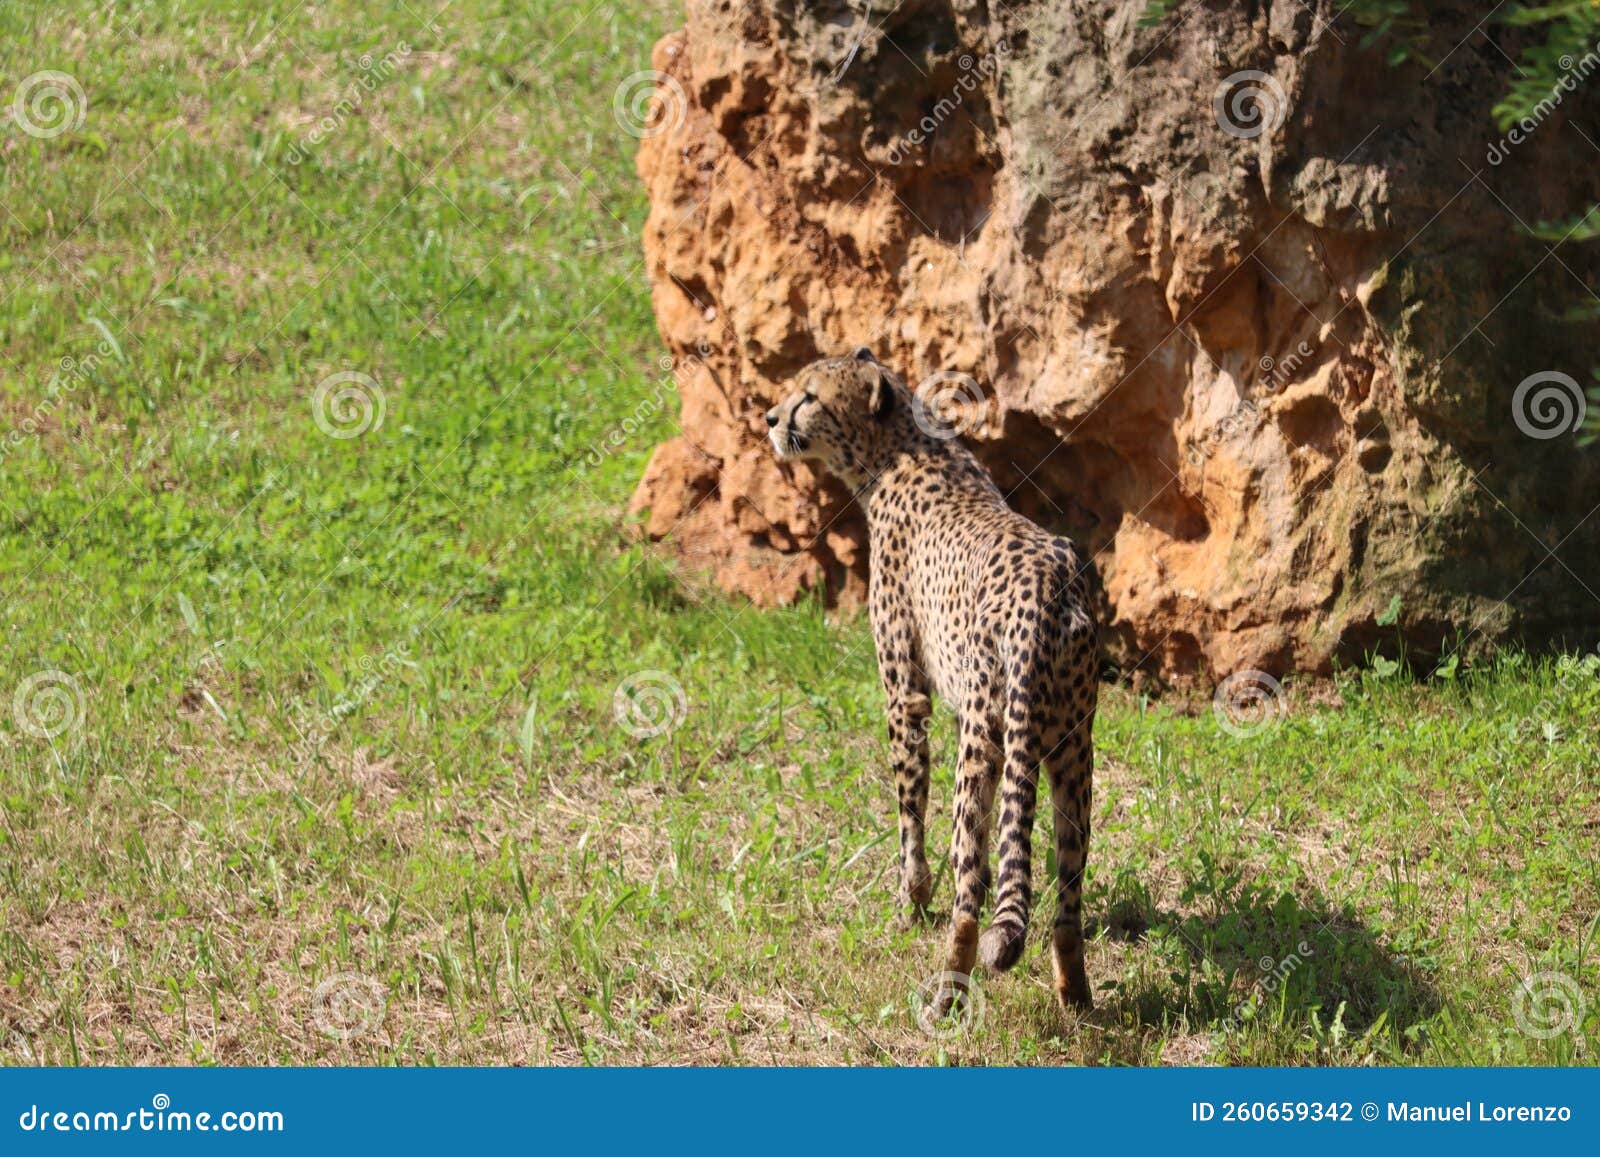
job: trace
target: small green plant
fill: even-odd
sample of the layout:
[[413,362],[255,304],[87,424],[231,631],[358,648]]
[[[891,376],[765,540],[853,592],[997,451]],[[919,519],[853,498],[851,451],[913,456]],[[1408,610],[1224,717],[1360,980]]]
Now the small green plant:
[[1160,24],[1178,7],[1182,0],[1150,0],[1139,21],[1140,25],[1146,27],[1152,27]]
[[1561,3],[1533,6],[1514,4],[1495,17],[1501,24],[1545,30],[1545,40],[1526,48],[1508,82],[1508,93],[1492,110],[1498,126],[1503,130],[1526,118],[1543,117],[1541,110],[1564,91],[1571,91],[1590,78],[1600,35],[1600,6],[1589,0],[1565,0]]

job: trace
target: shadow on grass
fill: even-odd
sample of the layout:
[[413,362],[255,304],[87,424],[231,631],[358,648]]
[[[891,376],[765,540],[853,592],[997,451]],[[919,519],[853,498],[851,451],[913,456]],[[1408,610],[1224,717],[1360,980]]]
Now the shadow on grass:
[[1194,885],[1184,891],[1182,903],[1201,895],[1208,914],[1161,908],[1140,887],[1124,890],[1086,931],[1127,945],[1138,976],[1096,993],[1097,1007],[1085,1023],[1107,1026],[1132,1022],[1168,1032],[1181,1022],[1192,1032],[1223,1034],[1258,1028],[1276,1038],[1273,1043],[1254,1042],[1252,1054],[1262,1047],[1281,1054],[1263,1063],[1290,1061],[1297,1047],[1318,1036],[1330,1043],[1336,1019],[1342,1026],[1342,1038],[1358,1040],[1379,1025],[1380,1048],[1397,1054],[1417,1051],[1420,1042],[1405,1031],[1439,1012],[1439,995],[1417,968],[1384,944],[1381,934],[1344,907],[1330,903],[1318,892],[1294,894],[1232,879],[1217,887]]

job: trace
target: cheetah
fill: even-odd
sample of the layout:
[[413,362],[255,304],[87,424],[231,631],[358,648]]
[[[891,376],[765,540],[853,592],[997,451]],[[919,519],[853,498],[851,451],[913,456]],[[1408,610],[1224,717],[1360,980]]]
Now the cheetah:
[[[1053,807],[1058,892],[1052,940],[1054,988],[1063,1012],[1093,1007],[1085,970],[1080,898],[1090,830],[1093,722],[1098,694],[1096,629],[1086,565],[1074,545],[1015,513],[972,450],[928,420],[922,401],[865,347],[850,356],[822,359],[801,370],[790,394],[764,415],[778,460],[813,462],[852,488],[866,512],[870,547],[869,613],[887,705],[887,729],[897,796],[901,899],[912,914],[927,916],[934,886],[924,847],[930,770],[927,728],[933,693],[952,705],[960,721],[951,854],[956,896],[947,944],[946,981],[936,998],[942,1015],[968,984],[978,956],[991,971],[1009,970],[1021,957],[1031,906],[1031,845],[1039,770],[1047,770]],[[1000,794],[998,868],[991,922],[980,938],[978,917],[990,887],[989,828],[997,788]]]

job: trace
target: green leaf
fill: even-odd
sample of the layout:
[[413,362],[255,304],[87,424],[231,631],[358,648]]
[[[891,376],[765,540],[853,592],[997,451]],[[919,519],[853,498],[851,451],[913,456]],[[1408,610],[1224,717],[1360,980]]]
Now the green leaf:
[[120,345],[106,324],[99,318],[91,316],[86,319],[88,323],[97,330],[115,358],[125,365],[129,362]]
[[184,593],[178,592],[177,597],[180,612],[190,632],[197,638],[204,639],[202,627],[196,611],[190,599]]
[[525,770],[531,770],[533,766],[533,745],[536,734],[537,722],[538,696],[534,696],[527,709],[519,731],[519,747]]

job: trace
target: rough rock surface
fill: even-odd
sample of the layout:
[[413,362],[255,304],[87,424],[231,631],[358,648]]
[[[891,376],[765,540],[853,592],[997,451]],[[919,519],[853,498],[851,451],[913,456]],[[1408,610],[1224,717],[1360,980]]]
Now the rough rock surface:
[[657,96],[637,162],[652,203],[644,244],[660,330],[677,360],[683,435],[658,448],[634,499],[646,529],[757,602],[778,602],[820,585],[846,603],[865,591],[865,527],[848,494],[767,452],[760,415],[807,360],[867,343],[915,384],[940,369],[972,375],[974,404],[949,408],[1019,508],[1096,552],[1114,650],[1126,665],[1172,677],[1217,678],[1242,669],[1321,671],[1399,642],[1421,655],[1508,640],[1593,642],[1600,614],[1600,516],[1581,521],[1599,499],[1600,449],[1521,431],[1541,387],[1513,396],[1529,374],[1560,370],[1584,382],[1595,356],[1594,329],[1555,320],[1597,284],[1596,246],[1551,248],[1518,231],[1518,223],[1568,216],[1600,197],[1599,92],[1578,91],[1496,166],[1486,162],[1494,105],[1522,43],[1467,4],[1429,4],[1438,65],[1389,66],[1325,0],[1184,4],[1157,27],[1140,27],[1145,0],[876,2],[689,1],[687,27],[656,46]]

